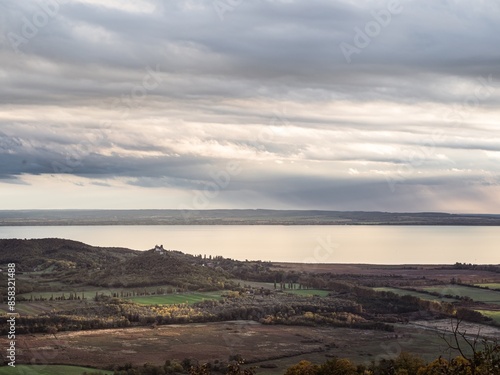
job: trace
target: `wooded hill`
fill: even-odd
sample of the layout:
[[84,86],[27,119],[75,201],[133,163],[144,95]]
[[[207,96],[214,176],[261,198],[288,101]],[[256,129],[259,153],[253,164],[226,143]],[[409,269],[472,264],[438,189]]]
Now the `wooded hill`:
[[79,242],[62,239],[35,239],[31,240],[9,239],[2,239],[0,243],[0,264],[15,263],[17,272],[30,272],[34,284],[38,278],[46,279],[50,278],[66,284],[72,284],[117,287],[130,287],[151,285],[168,284],[191,290],[214,289],[223,289],[227,280],[227,274],[220,268],[216,270],[211,263],[206,266],[202,258],[175,251],[164,251],[160,253],[153,250],[147,251],[139,251],[121,248],[113,248],[95,247]]
[[190,255],[175,251],[166,251],[160,254],[153,250],[149,251],[141,252],[136,256],[115,264],[107,265],[106,268],[97,273],[92,285],[103,285],[112,287],[117,286],[140,286],[169,284],[189,290],[211,290],[224,289],[227,281],[227,274],[221,269],[215,269],[204,264],[201,259]]
[[15,239],[0,239],[0,264],[11,263],[16,263],[16,267],[18,271],[26,271],[43,270],[51,266],[57,268],[81,268],[92,269],[122,262],[126,260],[137,256],[140,252],[123,248],[107,248],[95,247],[79,242],[70,240],[53,238],[45,239],[33,239],[29,240]]

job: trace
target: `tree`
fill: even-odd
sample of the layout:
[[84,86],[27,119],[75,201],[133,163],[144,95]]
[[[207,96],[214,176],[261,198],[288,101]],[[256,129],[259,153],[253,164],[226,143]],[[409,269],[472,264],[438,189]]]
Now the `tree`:
[[319,367],[306,360],[304,360],[299,362],[299,363],[288,368],[284,375],[318,375],[318,373]]
[[48,326],[46,330],[49,335],[54,335],[54,339],[55,337],[57,340],[56,333],[58,332],[58,328],[57,330],[56,326]]
[[[458,317],[451,320],[451,326],[452,334],[451,338],[441,335],[442,338],[447,344],[450,349],[458,351],[460,355],[449,362],[443,361],[439,363],[435,361],[424,370],[417,375],[434,375],[434,369],[440,367],[442,371],[449,371],[441,373],[446,373],[461,375],[491,375],[500,373],[500,346],[497,341],[489,341],[485,339],[480,340],[480,331],[472,337],[468,335],[466,330],[461,330],[460,326],[462,322],[462,318]],[[433,364],[434,368],[428,368]]]
[[357,375],[357,367],[351,363],[348,359],[340,359],[336,358],[326,362],[319,367],[317,374],[320,375]]
[[406,352],[402,352],[394,361],[394,366],[396,370],[396,374],[403,375],[417,375],[419,369],[425,366],[425,363],[423,359],[419,357]]

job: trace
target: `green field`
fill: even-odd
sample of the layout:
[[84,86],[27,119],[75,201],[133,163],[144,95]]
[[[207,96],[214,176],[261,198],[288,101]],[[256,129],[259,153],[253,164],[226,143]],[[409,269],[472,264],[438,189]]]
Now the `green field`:
[[0,375],[17,375],[15,374],[24,375],[82,375],[85,371],[89,373],[92,372],[99,372],[106,375],[111,375],[114,373],[111,371],[97,370],[95,369],[75,366],[53,365],[16,365],[15,369],[9,366],[0,367]]
[[486,310],[475,310],[481,313],[483,315],[488,317],[492,319],[498,324],[500,324],[500,311]]
[[304,296],[312,296],[316,295],[322,297],[323,297],[327,296],[330,292],[326,290],[314,289],[285,289],[284,292],[297,295]]
[[250,286],[254,288],[262,288],[267,289],[274,290],[274,283],[270,282],[249,281],[245,280],[237,279],[232,279],[231,281],[235,282],[236,284],[240,284],[240,286]]
[[165,290],[168,288],[176,288],[169,285],[164,285],[145,287],[134,287],[126,288],[122,287],[114,288],[92,287],[80,287],[71,289],[66,285],[59,283],[58,286],[54,285],[53,292],[35,292],[20,294],[17,296],[29,299],[30,297],[37,298],[42,297],[48,299],[52,296],[55,298],[64,295],[67,299],[71,293],[75,294],[81,298],[83,293],[86,299],[94,297],[96,293],[100,295],[111,296],[115,293],[119,295],[122,293],[142,292],[146,291],[150,293],[156,292],[158,288],[163,288]]
[[388,287],[377,287],[372,289],[379,291],[391,292],[401,296],[406,295],[408,295],[416,297],[425,300],[435,301],[442,302],[440,301],[448,302],[452,302],[457,300],[449,298],[443,297],[439,297],[420,292],[410,291],[398,288]]
[[180,304],[184,303],[191,304],[205,300],[216,300],[221,298],[222,292],[207,292],[205,293],[187,293],[177,294],[157,295],[147,296],[131,297],[127,299],[139,304],[147,305],[176,304]]
[[478,302],[482,302],[496,304],[500,305],[500,292],[491,290],[477,288],[459,285],[446,285],[442,286],[435,286],[425,287],[422,289],[433,292],[437,292],[443,295],[457,295],[461,297],[468,297]]
[[[313,289],[298,289],[299,284],[294,284],[295,289],[287,289],[289,288],[283,290],[284,292],[298,295],[309,296],[317,295],[322,297],[326,296],[331,292],[327,290]],[[272,291],[277,290],[281,290],[278,282],[275,290],[274,283],[270,282],[263,282],[249,281],[234,279],[233,281],[240,284],[242,286],[250,286],[257,289],[263,288],[268,289]]]
[[[81,307],[83,302],[78,300],[68,300],[64,301],[45,301],[23,302],[16,302],[16,311],[22,315],[35,315],[45,313],[52,311],[58,311],[78,308]],[[0,306],[0,315],[6,315],[8,306],[4,304]]]
[[486,287],[490,289],[496,289],[500,290],[500,283],[486,283],[482,284],[474,284],[477,286]]

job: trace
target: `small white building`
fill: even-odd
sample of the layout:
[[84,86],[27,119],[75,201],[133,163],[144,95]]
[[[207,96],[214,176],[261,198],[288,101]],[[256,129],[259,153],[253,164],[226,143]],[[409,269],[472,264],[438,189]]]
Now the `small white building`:
[[154,251],[157,253],[161,254],[159,255],[164,255],[165,251],[163,247],[163,245],[157,246],[159,245],[155,245]]

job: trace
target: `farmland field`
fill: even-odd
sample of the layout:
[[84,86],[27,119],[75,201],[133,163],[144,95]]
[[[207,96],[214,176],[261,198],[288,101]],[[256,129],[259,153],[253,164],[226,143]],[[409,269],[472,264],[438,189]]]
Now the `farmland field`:
[[246,285],[250,286],[254,288],[261,288],[273,290],[274,288],[274,283],[270,282],[249,281],[245,280],[237,279],[232,279],[233,282],[242,286]]
[[490,289],[495,289],[500,290],[500,283],[483,283],[481,284],[475,284],[475,285],[483,287],[486,287]]
[[455,301],[455,299],[444,297],[439,297],[420,292],[410,291],[398,288],[388,287],[375,287],[377,288],[372,288],[377,291],[382,291],[391,292],[401,296],[406,295],[408,295],[416,297],[424,300],[437,301],[451,302]]
[[177,294],[157,295],[147,296],[131,297],[127,299],[136,303],[145,305],[166,304],[180,304],[184,303],[191,304],[205,300],[215,300],[221,298],[222,292],[208,292],[206,293],[187,293]]
[[288,289],[284,291],[284,292],[302,296],[312,296],[316,295],[322,297],[323,297],[327,296],[330,292],[326,290],[314,289]]
[[119,295],[122,293],[143,292],[155,293],[159,289],[173,288],[169,285],[163,285],[144,287],[132,287],[128,288],[120,287],[115,288],[107,287],[90,287],[86,286],[82,287],[70,288],[66,284],[58,283],[54,287],[55,292],[35,292],[19,294],[18,297],[29,299],[30,297],[37,298],[41,297],[47,299],[51,297],[60,297],[64,294],[67,299],[71,293],[72,293],[80,297],[85,296],[85,298],[90,298],[94,297],[96,293],[100,295],[111,296],[115,293]]
[[[500,339],[500,328],[489,325],[482,324],[462,321],[460,324],[461,331],[466,333],[470,337],[474,337],[478,334],[483,337],[487,337],[496,339]],[[441,333],[444,332],[451,333],[456,325],[456,320],[449,319],[425,320],[418,320],[410,322],[409,325],[434,330]]]
[[[322,297],[326,296],[330,293],[328,290],[314,289],[298,289],[299,284],[294,284],[295,289],[284,289],[283,292],[290,293],[303,296],[312,296],[317,295]],[[252,287],[257,289],[262,288],[266,289],[275,290],[274,283],[237,280],[233,280],[237,283],[239,283],[242,285],[248,285]],[[278,282],[276,289],[280,289]]]
[[[83,302],[79,300],[68,300],[64,301],[37,301],[29,302],[25,301],[16,303],[16,311],[22,315],[33,315],[50,312],[51,311],[58,311],[72,309],[76,308],[81,307]],[[5,315],[8,310],[8,306],[4,304],[0,306],[0,316]]]
[[493,319],[497,324],[500,324],[500,311],[488,310],[475,310],[486,316]]
[[[397,348],[419,354],[429,360],[446,353],[446,344],[434,331],[424,330],[406,325],[395,325],[395,332],[328,327],[315,327],[272,325],[264,325],[250,321],[234,321],[228,322],[160,326],[155,329],[140,327],[121,329],[109,329],[73,332],[59,332],[56,339],[53,335],[41,334],[28,335],[19,344],[18,362],[22,363],[30,360],[36,352],[41,358],[53,358],[55,349],[59,355],[56,359],[60,364],[77,364],[83,366],[97,365],[102,366],[128,362],[141,366],[147,362],[161,366],[167,358],[179,361],[185,358],[187,353],[192,357],[202,361],[218,359],[225,360],[232,354],[239,353],[253,365],[259,365],[263,363],[275,363],[279,368],[269,370],[259,369],[257,374],[283,374],[285,368],[303,359],[317,362],[321,362],[334,355],[349,358],[358,362],[369,364],[372,359],[387,355],[388,348]],[[5,345],[6,339],[0,337],[0,345]]]
[[464,286],[460,285],[446,285],[442,286],[433,286],[425,287],[422,289],[433,292],[437,292],[443,295],[457,295],[461,297],[467,297],[471,298],[475,301],[496,304],[500,305],[500,292],[496,291],[477,288]]
[[80,367],[76,366],[54,365],[16,365],[15,370],[8,366],[0,367],[0,375],[11,375],[15,374],[32,375],[82,375],[84,372],[99,371],[104,375],[110,375],[114,373],[111,371],[97,370],[92,368]]

